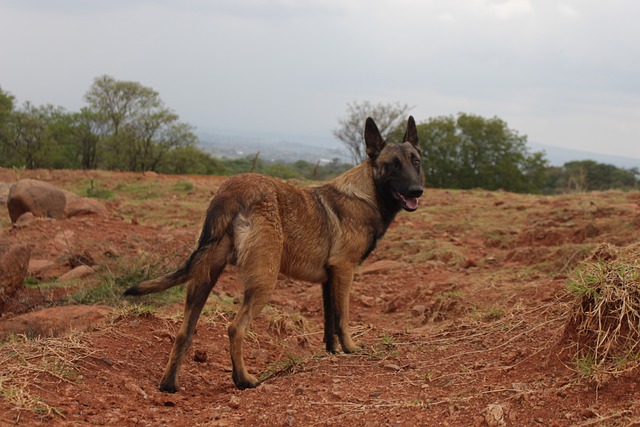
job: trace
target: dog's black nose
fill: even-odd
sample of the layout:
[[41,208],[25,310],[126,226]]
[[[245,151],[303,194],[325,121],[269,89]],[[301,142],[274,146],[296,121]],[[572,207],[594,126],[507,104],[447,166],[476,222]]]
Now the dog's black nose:
[[417,198],[421,196],[423,193],[423,187],[420,185],[413,185],[409,187],[408,191],[408,195],[413,198]]

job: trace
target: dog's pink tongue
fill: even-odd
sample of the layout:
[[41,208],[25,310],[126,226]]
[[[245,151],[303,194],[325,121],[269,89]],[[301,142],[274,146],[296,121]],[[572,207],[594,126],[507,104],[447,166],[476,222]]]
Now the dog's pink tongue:
[[418,198],[410,198],[408,199],[403,197],[403,201],[404,201],[406,206],[410,209],[415,210],[413,209],[417,209],[418,205]]

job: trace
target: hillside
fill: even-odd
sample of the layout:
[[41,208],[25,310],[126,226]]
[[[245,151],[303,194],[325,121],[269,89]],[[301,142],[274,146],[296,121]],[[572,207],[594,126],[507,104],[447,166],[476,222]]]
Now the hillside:
[[[594,381],[577,365],[565,333],[572,302],[565,285],[577,265],[603,241],[620,247],[640,241],[640,192],[608,192],[554,196],[519,195],[505,192],[426,190],[415,213],[402,212],[356,276],[351,297],[351,322],[355,340],[364,346],[357,355],[325,354],[322,339],[321,286],[281,278],[271,303],[253,323],[246,345],[247,364],[265,381],[258,389],[238,391],[231,380],[227,326],[242,297],[235,270],[227,269],[209,299],[180,377],[182,389],[176,394],[161,393],[157,387],[182,316],[182,290],[142,299],[122,299],[117,295],[132,282],[175,266],[192,250],[208,201],[225,178],[125,173],[39,170],[21,172],[21,178],[38,178],[84,196],[91,186],[103,195],[109,214],[56,221],[40,219],[20,228],[11,227],[6,210],[0,217],[0,239],[29,243],[33,258],[53,261],[58,269],[47,279],[32,278],[0,319],[0,327],[22,312],[67,303],[108,305],[107,321],[91,329],[51,338],[12,337],[0,346],[0,410],[4,425],[161,425],[258,426],[367,425],[519,426],[628,425],[640,422],[640,384],[637,369]],[[63,285],[54,278],[68,269],[67,262],[75,254],[88,254],[95,262],[96,275]],[[0,168],[0,184],[16,181],[15,171]]]

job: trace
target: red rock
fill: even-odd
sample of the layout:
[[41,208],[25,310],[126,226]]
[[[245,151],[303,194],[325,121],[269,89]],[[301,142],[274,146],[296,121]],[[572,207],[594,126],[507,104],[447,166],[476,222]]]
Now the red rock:
[[30,179],[25,179],[19,181],[10,188],[7,205],[12,224],[16,222],[20,216],[27,212],[31,212],[35,217],[46,217],[56,219],[62,219],[65,215],[66,198],[62,190],[46,182]]

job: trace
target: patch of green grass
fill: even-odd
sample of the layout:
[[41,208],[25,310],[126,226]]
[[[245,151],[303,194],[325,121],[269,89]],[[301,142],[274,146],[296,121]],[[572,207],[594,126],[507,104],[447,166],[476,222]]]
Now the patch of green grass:
[[387,334],[384,334],[381,338],[381,343],[386,347],[391,348],[389,347],[393,347],[397,344],[396,343],[393,337]]
[[270,364],[260,376],[258,380],[263,381],[274,376],[279,376],[288,373],[293,373],[295,370],[295,368],[302,364],[302,358],[292,353],[287,350],[285,350],[283,357]]
[[595,359],[593,355],[589,354],[576,358],[574,362],[579,374],[586,378],[591,378],[595,376],[598,371],[598,364]]
[[[120,267],[115,271],[110,270],[101,275],[99,283],[84,287],[73,294],[66,301],[67,303],[74,304],[99,304],[115,306],[120,304],[123,300],[122,294],[128,288],[147,280],[160,276],[162,273],[159,267],[160,263],[156,262],[147,264],[143,263],[137,263],[130,265],[124,265]],[[146,302],[152,301],[159,305],[162,305],[182,299],[182,290],[183,286],[178,286],[166,291],[153,295],[144,297]]]
[[182,192],[186,192],[191,191],[195,188],[192,182],[186,181],[182,181],[177,183],[176,183],[173,189],[176,191]]
[[502,308],[493,306],[489,306],[482,314],[482,318],[487,321],[494,321],[499,319],[503,317],[506,311]]
[[154,183],[148,184],[135,184],[137,185],[130,184],[126,185],[121,183],[116,186],[116,190],[119,192],[125,193],[132,196],[137,200],[144,200],[148,199],[157,198],[163,196],[163,190],[158,185]]
[[461,300],[463,296],[463,292],[456,290],[453,290],[449,291],[445,291],[437,293],[433,296],[436,301]]

